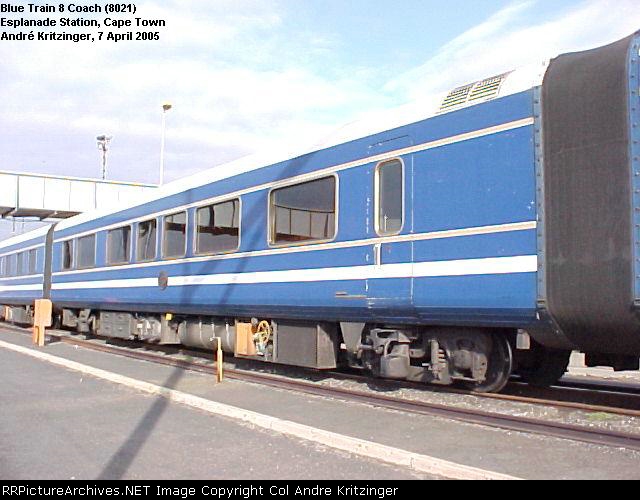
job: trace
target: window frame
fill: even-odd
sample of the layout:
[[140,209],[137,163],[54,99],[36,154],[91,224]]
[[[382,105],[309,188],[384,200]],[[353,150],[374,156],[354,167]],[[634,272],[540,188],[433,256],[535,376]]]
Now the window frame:
[[[132,235],[133,233],[132,224],[125,224],[106,231],[106,243],[105,262],[106,266],[112,267],[117,266],[121,266],[130,264],[132,259],[132,244],[133,240]],[[128,227],[129,229],[128,258],[127,260],[118,262],[110,262],[109,257],[110,237],[111,233]]]
[[[400,235],[404,230],[406,222],[406,189],[405,185],[406,181],[406,173],[405,164],[402,158],[398,157],[382,161],[376,165],[374,176],[374,228],[377,235],[381,237],[388,237]],[[380,227],[381,203],[380,176],[380,172],[384,166],[395,162],[399,162],[401,167],[402,176],[401,183],[402,192],[401,203],[402,217],[400,229],[398,231],[390,232],[383,232]]]
[[[64,240],[60,242],[61,246],[61,272],[65,272],[74,271],[76,263],[75,249],[76,247],[74,238],[69,238],[71,239]],[[71,244],[70,259],[70,266],[66,268],[64,264],[65,258],[65,246],[69,243]]]
[[[38,248],[34,248],[29,250],[28,251],[28,275],[38,275]],[[36,258],[32,259],[32,256]],[[33,259],[33,264],[32,262]]]
[[28,252],[24,251],[21,251],[16,253],[16,276],[20,277],[25,276],[26,276],[26,274],[24,270],[25,266],[25,255],[26,255],[28,259]]
[[[135,233],[136,248],[135,263],[147,263],[156,261],[158,258],[158,240],[160,233],[158,221],[158,217],[153,217],[136,222],[136,235]],[[155,235],[154,256],[149,259],[139,259],[139,243],[140,225],[149,222],[155,222]]]
[[[74,238],[74,247],[75,259],[74,263],[75,269],[82,270],[95,268],[97,265],[97,242],[98,240],[97,233],[93,233],[80,237]],[[94,241],[93,264],[89,266],[80,266],[79,251],[79,240],[93,237]]]
[[[269,189],[267,197],[267,205],[268,209],[267,218],[267,243],[269,248],[281,248],[306,246],[324,244],[332,242],[337,239],[339,232],[339,208],[340,178],[337,173],[326,174],[318,175],[308,179],[296,181],[291,181],[277,185]],[[334,233],[332,237],[327,239],[310,240],[299,242],[274,243],[275,218],[276,214],[272,202],[272,196],[274,191],[278,191],[287,188],[310,183],[329,178],[334,178],[335,182],[334,205]]]
[[[232,254],[237,252],[241,249],[242,227],[242,198],[238,196],[220,201],[212,202],[194,207],[193,216],[193,255],[198,257],[207,256]],[[220,252],[198,252],[198,236],[199,232],[198,215],[199,210],[212,206],[220,205],[231,202],[238,200],[238,245],[232,250],[228,250]]]
[[12,276],[10,267],[11,267],[12,254],[6,254],[4,257],[5,261],[4,268],[4,277],[7,278],[11,278]]
[[[188,236],[189,230],[189,210],[185,208],[185,209],[170,213],[162,215],[161,219],[162,223],[161,246],[161,260],[178,260],[183,259],[187,257]],[[185,227],[184,246],[183,253],[178,256],[166,256],[166,232],[165,219],[180,214],[185,214]]]

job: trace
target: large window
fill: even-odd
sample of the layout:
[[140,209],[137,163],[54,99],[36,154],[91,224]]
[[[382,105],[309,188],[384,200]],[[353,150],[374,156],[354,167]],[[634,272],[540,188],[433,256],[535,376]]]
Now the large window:
[[67,240],[62,243],[62,270],[69,270],[73,269],[74,265],[74,240]]
[[163,232],[163,257],[168,258],[179,258],[185,256],[186,252],[186,230],[187,212],[181,212],[176,214],[170,215],[164,217]]
[[156,219],[138,223],[137,244],[137,261],[142,262],[154,260],[156,257],[157,225]]
[[273,190],[270,196],[271,225],[270,232],[270,243],[278,245],[284,244],[331,240],[335,237],[336,223],[336,177],[329,177],[279,189]]
[[196,254],[208,254],[228,252],[237,250],[239,246],[239,220],[240,200],[234,200],[204,207],[199,208],[196,213],[197,234],[196,239]]
[[377,198],[377,209],[376,230],[379,235],[394,235],[400,233],[402,229],[404,216],[403,211],[403,163],[399,160],[394,160],[378,165],[376,176]]
[[96,236],[95,234],[87,236],[77,239],[77,267],[80,269],[95,267]]
[[33,275],[37,273],[37,249],[33,249],[29,251],[29,268],[28,273],[29,275]]
[[130,244],[131,226],[125,226],[120,228],[109,231],[107,235],[107,264],[114,265],[128,263],[130,260]]

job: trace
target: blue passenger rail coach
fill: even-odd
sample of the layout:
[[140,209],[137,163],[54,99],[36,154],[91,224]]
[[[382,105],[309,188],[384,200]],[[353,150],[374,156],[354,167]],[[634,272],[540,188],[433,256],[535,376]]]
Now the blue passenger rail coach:
[[417,108],[366,124],[367,131],[342,130],[339,137],[301,151],[250,157],[165,186],[154,194],[114,211],[87,213],[0,243],[0,298],[5,319],[22,323],[32,321],[34,299],[52,299],[56,324],[99,336],[211,348],[219,337],[225,350],[239,357],[321,369],[349,366],[364,369],[379,377],[447,385],[458,382],[478,391],[500,391],[513,372],[534,384],[553,384],[564,372],[572,349],[584,350],[588,363],[613,365],[616,369],[637,368],[640,355],[640,103],[638,95],[640,32],[614,44],[585,52],[563,55],[544,65],[522,69],[458,88],[439,99],[432,109]]

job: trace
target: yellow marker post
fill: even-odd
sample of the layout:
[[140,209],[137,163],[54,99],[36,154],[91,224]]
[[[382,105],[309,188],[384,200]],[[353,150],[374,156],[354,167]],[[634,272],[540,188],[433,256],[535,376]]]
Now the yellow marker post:
[[220,383],[223,381],[223,353],[221,343],[221,338],[216,338],[217,342],[216,360],[216,364],[217,382]]
[[40,299],[35,301],[34,310],[33,343],[41,347],[43,347],[45,343],[45,336],[46,328],[51,326],[52,322],[52,302],[47,299]]

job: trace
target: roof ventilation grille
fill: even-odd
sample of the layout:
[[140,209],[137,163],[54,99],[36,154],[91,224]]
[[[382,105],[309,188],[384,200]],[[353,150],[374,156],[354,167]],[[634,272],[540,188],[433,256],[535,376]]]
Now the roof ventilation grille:
[[464,105],[475,104],[482,101],[487,101],[496,98],[499,94],[500,88],[510,72],[487,79],[483,80],[461,87],[455,89],[449,93],[443,102],[439,110],[440,113],[456,108],[463,107]]

